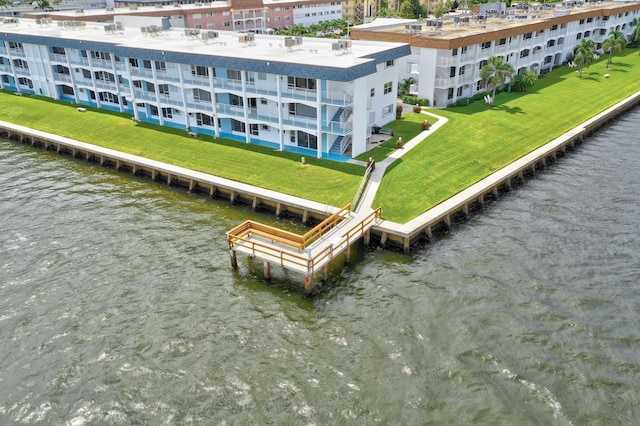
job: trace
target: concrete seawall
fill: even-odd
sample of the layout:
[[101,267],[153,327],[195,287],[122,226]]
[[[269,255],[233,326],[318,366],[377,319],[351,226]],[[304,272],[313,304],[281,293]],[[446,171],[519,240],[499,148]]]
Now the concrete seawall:
[[[87,161],[139,176],[146,176],[153,180],[184,188],[191,192],[207,194],[211,197],[226,199],[233,203],[249,204],[253,209],[264,209],[274,212],[276,216],[286,214],[299,217],[303,223],[319,222],[337,211],[336,207],[273,191],[129,154],[9,123],[0,121],[0,137]],[[384,246],[400,248],[406,253],[410,252],[411,246],[420,241],[432,240],[438,232],[450,230],[457,219],[466,217],[490,199],[497,199],[502,191],[508,190],[547,165],[554,162],[558,156],[564,156],[568,149],[573,149],[599,128],[613,120],[618,116],[640,104],[640,91],[489,176],[404,224],[382,221],[372,228],[371,233]]]
[[471,211],[480,207],[489,199],[497,199],[501,191],[507,191],[517,184],[524,181],[525,176],[532,176],[536,170],[542,169],[548,164],[555,162],[558,156],[564,156],[568,149],[573,149],[599,128],[611,122],[620,115],[640,104],[640,91],[629,97],[544,145],[425,212],[405,224],[399,224],[387,221],[377,224],[372,230],[372,234],[378,237],[382,245],[390,245],[402,248],[405,253],[409,252],[412,245],[418,241],[433,240],[434,232],[451,229],[453,223],[461,217],[467,217]]

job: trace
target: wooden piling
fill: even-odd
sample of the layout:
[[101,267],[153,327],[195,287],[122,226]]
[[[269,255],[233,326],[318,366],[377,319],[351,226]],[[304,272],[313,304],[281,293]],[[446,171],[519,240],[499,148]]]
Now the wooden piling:
[[230,257],[231,265],[234,270],[237,269],[238,265],[237,264],[237,258],[235,250],[230,250]]
[[264,261],[263,263],[264,277],[267,281],[271,279],[270,270],[270,264],[268,261]]

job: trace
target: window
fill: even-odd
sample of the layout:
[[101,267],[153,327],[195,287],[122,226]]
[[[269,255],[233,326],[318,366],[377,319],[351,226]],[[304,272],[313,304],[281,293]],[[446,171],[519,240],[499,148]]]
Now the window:
[[520,52],[520,58],[524,58],[529,56],[529,49],[526,49]]
[[585,19],[581,19],[579,22],[579,25],[583,25],[585,23]]
[[231,25],[230,21],[225,21],[223,25],[225,26],[223,27],[230,27]]
[[393,110],[393,104],[392,104],[385,106],[382,110],[382,115],[385,116],[391,114]]
[[314,90],[316,89],[316,79],[309,79],[305,78],[288,76],[288,88],[294,88]]
[[238,70],[229,69],[228,71],[227,69],[227,78],[230,80],[234,80],[241,81],[241,72]]
[[453,88],[449,88],[448,91],[448,99],[452,99],[454,95],[454,90]]
[[[587,23],[589,23],[593,22],[593,18],[588,18],[587,21]],[[603,16],[603,20],[607,20],[605,18],[609,19],[608,18],[608,17]]]
[[486,42],[483,42],[481,45],[481,49],[486,49],[491,48],[492,42],[490,41]]
[[387,94],[392,92],[393,90],[393,84],[392,82],[388,82],[384,84],[384,87],[383,94]]
[[450,77],[455,77],[456,73],[456,67],[450,67]]
[[155,86],[154,84],[149,82],[145,82],[147,92],[155,93]]
[[394,60],[388,60],[386,63],[386,67],[392,67],[394,64]]
[[457,97],[461,97],[462,96],[463,88],[461,85],[459,88],[458,86],[457,93]]
[[14,42],[10,41],[9,43],[9,47],[10,49],[14,49],[23,50],[23,46],[22,43],[18,42]]
[[267,105],[268,103],[267,99],[263,98],[262,99],[261,97],[260,102],[263,105]]
[[16,59],[12,62],[14,62],[14,65],[16,68],[29,69],[28,62],[21,59]]
[[209,76],[209,72],[207,67],[191,65],[191,74],[194,76],[203,77],[207,77]]
[[151,61],[149,60],[143,60],[143,68],[150,70],[151,68]]
[[155,66],[157,71],[165,72],[166,70],[166,63],[163,61],[155,61]]
[[375,88],[371,88],[370,91],[370,97],[375,97]]
[[552,25],[551,30],[552,31],[554,31],[558,29],[558,25],[556,24],[554,25]]
[[118,96],[112,93],[108,92],[101,92],[100,91],[99,96],[100,101],[108,103],[116,104],[120,103],[119,102]]
[[65,55],[65,49],[61,47],[57,47],[56,46],[52,47],[52,53],[56,54]]
[[258,136],[259,134],[259,128],[258,124],[250,124],[250,134],[253,135]]
[[154,116],[158,116],[158,109],[157,107],[153,105],[149,105],[151,115]]
[[585,31],[584,36],[585,37],[589,37],[591,35],[591,31]]
[[173,108],[162,108],[162,113],[163,117],[168,118],[172,118],[173,114]]
[[498,45],[505,45],[506,43],[506,38],[503,38],[498,41]]
[[578,40],[580,40],[582,37],[582,33],[577,33],[576,38]]
[[231,119],[232,127],[232,131],[236,132],[245,133],[246,133],[246,128],[245,123],[234,119]]
[[213,126],[213,119],[211,116],[201,113],[196,113],[196,117],[197,125],[200,125]]
[[229,94],[229,101],[230,105],[235,106],[242,107],[243,105],[243,98],[240,96],[233,94]]
[[202,89],[194,88],[193,90],[193,94],[195,102],[205,101],[206,102],[210,102],[211,100],[211,93]]
[[140,80],[136,80],[134,81],[133,82],[133,86],[136,88],[142,88],[142,82]]
[[551,47],[555,45],[555,40],[548,40],[547,45],[547,47]]
[[27,86],[31,89],[33,89],[33,87],[32,80],[28,79],[29,78],[20,77],[18,80],[19,85],[26,86]]
[[106,52],[94,51],[92,51],[91,54],[92,59],[100,60],[105,61],[109,61],[111,58],[110,54]]
[[452,51],[452,55],[450,56],[457,56],[458,52],[458,49],[456,48],[455,47]]
[[297,136],[298,146],[301,147],[313,149],[317,149],[317,136],[301,131],[297,131]]
[[532,33],[530,32],[528,33],[527,33],[523,35],[523,39],[531,39],[532,37]]
[[169,85],[167,84],[160,84],[159,83],[158,88],[160,94],[166,96],[164,97],[169,97],[170,95]]
[[461,66],[459,69],[459,70],[458,74],[460,75],[464,75],[465,73],[465,66]]
[[139,67],[139,64],[137,59],[135,58],[129,58],[129,64],[133,67]]

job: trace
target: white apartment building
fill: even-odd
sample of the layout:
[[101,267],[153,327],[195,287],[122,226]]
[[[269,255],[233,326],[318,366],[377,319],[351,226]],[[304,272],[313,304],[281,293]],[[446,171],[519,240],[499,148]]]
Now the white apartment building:
[[411,52],[407,44],[271,36],[190,29],[166,30],[154,25],[133,28],[120,25],[68,21],[57,23],[12,19],[0,24],[0,88],[21,93],[28,93],[129,114],[134,119],[240,141],[326,158],[344,160],[363,153],[373,125],[381,126],[395,119],[396,89],[399,76],[398,61]]
[[640,18],[640,2],[596,2],[595,3],[569,2],[547,5],[511,8],[504,12],[450,16],[445,18],[416,21],[381,19],[354,28],[351,35],[354,39],[402,42],[411,44],[411,55],[400,59],[400,81],[411,77],[414,81],[410,92],[418,97],[428,99],[433,107],[443,107],[486,90],[480,76],[480,71],[490,56],[500,56],[513,65],[517,72],[534,71],[538,74],[563,64],[583,38],[592,39],[601,53],[602,44],[611,30],[619,30],[627,37],[634,31],[630,24],[634,18]]

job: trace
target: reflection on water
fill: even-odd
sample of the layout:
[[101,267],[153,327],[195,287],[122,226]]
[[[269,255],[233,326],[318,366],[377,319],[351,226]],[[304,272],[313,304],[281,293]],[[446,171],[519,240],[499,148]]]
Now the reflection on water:
[[231,270],[225,232],[246,218],[275,222],[271,215],[263,215],[9,142],[0,142],[0,348],[0,423],[102,424],[107,423],[324,424],[634,424],[640,416],[639,302],[640,196],[639,146],[636,142],[640,112],[636,109],[551,167],[439,239],[408,256],[379,249],[359,249],[351,266],[332,265],[329,282],[312,298],[304,296],[301,275],[272,268],[272,283],[262,280],[262,264],[241,256],[239,272]]

